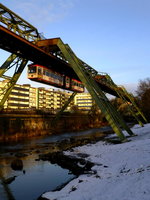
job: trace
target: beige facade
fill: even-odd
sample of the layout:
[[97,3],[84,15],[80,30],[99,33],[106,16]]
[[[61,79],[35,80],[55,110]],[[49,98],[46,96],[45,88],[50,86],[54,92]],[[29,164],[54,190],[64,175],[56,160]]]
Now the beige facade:
[[[8,82],[6,81],[0,81],[0,102],[1,100],[2,99],[5,87],[5,84]],[[4,108],[7,108],[7,100],[4,105]]]
[[[16,84],[13,89],[6,102],[5,103],[4,108],[17,109],[47,109],[53,111],[59,111],[65,103],[70,97],[72,93],[67,91],[57,90],[51,89],[53,88],[46,89],[43,87],[38,88],[32,87],[28,84],[21,85],[17,84]],[[93,105],[93,101],[91,95],[88,93],[77,93],[74,99],[69,105],[66,110],[70,111],[70,109],[73,105],[77,105],[79,109],[85,111],[89,111]],[[7,82],[7,80],[5,80],[0,82],[0,99],[2,99],[4,89]]]
[[[31,87],[29,84],[26,84],[22,85],[16,84],[13,89],[6,102],[5,103],[4,108],[17,109],[48,109],[52,111],[56,111],[61,109],[64,104],[68,99],[72,93],[71,92],[56,90],[49,88],[51,89],[46,89],[42,87],[38,88]],[[5,81],[0,81],[0,100],[1,100],[3,96],[3,92],[5,87],[5,85],[7,82],[7,80],[3,80]],[[69,106],[68,106],[67,110],[71,107]]]
[[29,108],[36,108],[34,109],[38,108],[39,105],[38,100],[38,88],[36,88],[30,87],[29,94]]
[[78,106],[78,109],[83,111],[87,111],[91,110],[91,108],[93,104],[93,100],[90,94],[88,93],[79,93],[75,96],[74,103],[74,104]]
[[[20,109],[29,108],[29,97],[30,85],[15,85],[11,92],[11,93],[8,98],[4,105],[4,108]],[[5,86],[7,82],[7,80],[0,82],[0,98],[1,100],[3,96],[3,92],[5,91]]]

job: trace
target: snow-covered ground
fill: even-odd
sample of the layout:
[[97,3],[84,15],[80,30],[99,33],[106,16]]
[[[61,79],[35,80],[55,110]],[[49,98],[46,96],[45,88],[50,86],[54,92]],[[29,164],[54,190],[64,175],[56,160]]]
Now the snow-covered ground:
[[143,128],[136,124],[132,129],[132,130],[137,136],[129,138],[130,142],[119,144],[109,144],[105,142],[100,141],[95,144],[90,144],[83,146],[75,148],[73,152],[67,151],[65,154],[77,156],[82,153],[90,155],[86,159],[95,163],[91,173],[82,175],[68,183],[64,188],[59,191],[45,193],[42,197],[52,200],[150,200],[150,124],[146,124]]

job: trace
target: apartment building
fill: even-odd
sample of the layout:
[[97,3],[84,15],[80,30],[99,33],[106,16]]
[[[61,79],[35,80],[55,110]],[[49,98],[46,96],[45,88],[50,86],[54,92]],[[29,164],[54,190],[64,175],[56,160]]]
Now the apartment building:
[[93,104],[93,100],[90,94],[88,93],[79,93],[75,96],[74,100],[74,104],[78,106],[78,109],[83,111],[87,111],[91,110],[91,108]]
[[[4,105],[4,109],[5,108],[20,109],[29,108],[29,97],[30,85],[26,84],[28,85],[15,85],[13,89],[12,90],[12,91]],[[9,81],[5,80],[1,82],[0,83],[0,100],[2,99],[6,84]]]
[[[6,102],[5,103],[4,108],[17,109],[40,109],[42,110],[47,109],[53,112],[58,111],[60,110],[65,103],[70,97],[72,93],[65,90],[56,90],[51,88],[47,89],[43,87],[35,88],[36,87],[31,87],[30,84],[24,84],[22,85],[16,84],[12,90]],[[93,105],[93,101],[91,95],[88,93],[77,93],[74,99],[69,105],[66,110],[69,111],[73,105],[77,105],[79,110],[85,111],[89,111]],[[5,86],[7,82],[7,80],[3,80],[5,81],[0,81],[0,101],[2,98]]]
[[29,108],[33,108],[34,109],[39,108],[39,101],[38,100],[39,92],[38,88],[30,87],[29,92]]
[[[48,109],[52,111],[59,111],[62,107],[64,104],[69,98],[72,93],[70,92],[63,91],[57,90],[51,89],[53,88],[45,89],[44,87],[36,88],[32,87],[28,84],[24,84],[22,85],[16,84],[12,90],[6,102],[5,103],[4,108],[17,109]],[[6,84],[9,81],[5,80],[4,81],[0,81],[0,100],[2,99]],[[69,110],[70,106],[66,109]]]

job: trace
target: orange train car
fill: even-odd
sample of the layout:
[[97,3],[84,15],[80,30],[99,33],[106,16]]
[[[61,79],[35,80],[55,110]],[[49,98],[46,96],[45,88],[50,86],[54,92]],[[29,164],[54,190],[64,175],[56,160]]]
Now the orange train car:
[[80,92],[84,92],[84,86],[82,82],[78,80],[74,79],[54,71],[53,70],[41,65],[37,64],[31,64],[29,65],[28,66],[28,79],[30,79],[30,80],[42,83],[49,85],[51,85],[60,88],[72,91],[82,93]]

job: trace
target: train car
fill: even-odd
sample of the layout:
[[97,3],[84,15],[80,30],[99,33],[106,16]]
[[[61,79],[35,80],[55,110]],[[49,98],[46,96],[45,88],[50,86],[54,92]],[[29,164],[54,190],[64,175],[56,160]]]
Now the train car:
[[63,75],[48,68],[44,66],[36,64],[31,64],[29,65],[28,66],[28,77],[29,79],[34,81],[43,83],[57,87],[68,90],[79,92],[84,92],[84,87],[81,81],[74,79],[71,78],[67,76]]
[[64,84],[66,89],[69,89],[71,86],[71,80],[67,75],[65,78],[65,83]]
[[71,90],[73,91],[80,92],[84,92],[84,87],[81,81],[75,80],[77,79],[72,79],[71,82]]
[[39,82],[44,83],[51,85],[58,86],[63,86],[63,76],[57,72],[53,72],[52,70],[46,68],[46,67],[40,65],[36,65],[32,64],[34,65],[28,65],[28,78],[31,80]]

